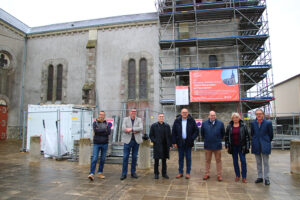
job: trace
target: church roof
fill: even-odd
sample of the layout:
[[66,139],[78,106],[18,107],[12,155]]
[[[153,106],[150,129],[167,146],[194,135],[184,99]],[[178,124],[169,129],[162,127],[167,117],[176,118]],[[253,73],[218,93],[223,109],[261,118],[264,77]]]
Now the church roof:
[[33,34],[50,32],[75,29],[82,28],[94,27],[99,26],[110,25],[128,23],[134,22],[153,21],[157,20],[158,18],[157,13],[153,12],[154,13],[147,13],[127,15],[111,17],[96,19],[87,20],[71,22],[61,23],[43,26],[35,27],[30,27],[25,24],[24,23],[0,8],[0,20],[1,20],[12,26],[17,29],[26,34]]
[[0,7],[0,20],[3,21],[12,26],[20,31],[24,33],[28,33],[30,31],[30,27],[25,24],[21,21],[16,18],[8,13],[2,9]]
[[64,30],[69,30],[79,28],[94,27],[99,26],[110,25],[127,23],[134,22],[153,21],[158,19],[157,15],[158,14],[154,12],[152,13],[147,13],[139,14],[127,15],[111,17],[104,18],[79,21],[63,23],[56,24],[37,27],[35,27],[31,28],[29,34],[41,33],[48,32]]

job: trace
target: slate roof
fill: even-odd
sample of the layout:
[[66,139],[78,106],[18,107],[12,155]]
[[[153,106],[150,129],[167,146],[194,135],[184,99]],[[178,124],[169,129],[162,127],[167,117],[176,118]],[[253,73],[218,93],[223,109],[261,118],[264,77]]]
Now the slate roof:
[[0,20],[1,20],[9,24],[15,28],[26,34],[32,34],[52,32],[57,31],[68,30],[91,27],[109,25],[128,23],[132,22],[136,22],[153,21],[158,20],[158,16],[156,12],[148,13],[136,14],[119,16],[103,18],[87,20],[71,22],[61,23],[43,26],[35,27],[30,27],[25,24],[24,23],[0,8]]

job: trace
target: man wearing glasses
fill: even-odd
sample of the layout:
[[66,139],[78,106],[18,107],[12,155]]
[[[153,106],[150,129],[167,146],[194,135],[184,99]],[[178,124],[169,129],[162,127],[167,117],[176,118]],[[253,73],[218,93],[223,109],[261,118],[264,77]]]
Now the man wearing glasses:
[[[259,183],[263,182],[263,177],[264,177],[265,183],[265,185],[270,185],[269,174],[269,154],[271,154],[271,142],[273,138],[273,131],[272,122],[264,119],[264,114],[263,110],[259,109],[258,108],[255,112],[256,116],[256,120],[254,120],[251,124],[252,147],[252,153],[255,154],[256,161],[257,163],[257,167],[258,177],[255,183]],[[264,176],[263,175],[262,170],[262,162],[264,166]]]
[[128,161],[130,153],[131,152],[132,152],[131,173],[131,177],[134,178],[138,178],[137,174],[136,173],[136,167],[138,154],[139,146],[143,141],[142,136],[143,138],[143,124],[141,118],[136,117],[137,111],[134,107],[130,112],[130,116],[124,118],[123,120],[122,129],[123,133],[122,134],[122,141],[124,144],[123,157],[123,161],[122,174],[120,178],[122,180],[123,180],[127,178],[128,166]]

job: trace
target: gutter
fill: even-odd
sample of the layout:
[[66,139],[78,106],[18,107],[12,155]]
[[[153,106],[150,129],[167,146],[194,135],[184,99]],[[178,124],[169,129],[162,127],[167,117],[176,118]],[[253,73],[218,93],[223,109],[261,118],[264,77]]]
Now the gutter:
[[[24,119],[23,119],[23,115],[26,116],[22,113],[24,113],[24,108],[23,110],[24,102],[24,93],[25,73],[26,69],[27,53],[27,36],[25,36],[24,46],[23,63],[22,74],[21,91],[20,107],[19,116],[19,139],[21,139],[22,133],[21,127],[23,126],[23,120],[24,120],[25,123],[25,116]],[[24,125],[23,129],[26,127]],[[24,133],[25,130],[23,130],[23,133]],[[22,136],[24,137],[24,135]],[[22,139],[24,140],[24,138]]]

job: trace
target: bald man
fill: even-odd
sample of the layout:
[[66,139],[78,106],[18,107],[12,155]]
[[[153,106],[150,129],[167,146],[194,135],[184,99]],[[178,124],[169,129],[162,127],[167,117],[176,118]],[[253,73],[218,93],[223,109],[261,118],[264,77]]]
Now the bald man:
[[183,173],[184,157],[186,158],[186,179],[190,179],[191,163],[191,154],[192,148],[194,144],[194,140],[196,139],[199,134],[199,130],[194,119],[193,119],[190,114],[189,116],[188,109],[184,108],[181,110],[181,114],[174,122],[172,130],[172,143],[174,147],[174,148],[178,148],[179,166],[179,174],[175,177],[178,179],[182,177],[183,177]]
[[217,174],[217,179],[218,181],[222,181],[222,165],[221,158],[222,140],[224,136],[225,133],[224,124],[223,122],[216,119],[216,112],[214,111],[210,111],[209,113],[208,120],[204,122],[203,123],[201,127],[201,135],[204,140],[205,157],[206,161],[206,171],[203,180],[206,180],[210,178],[210,167],[212,156],[212,154],[214,154],[216,162]]

